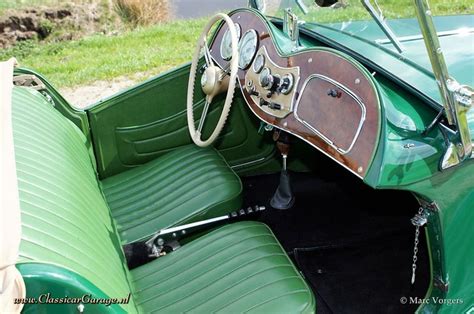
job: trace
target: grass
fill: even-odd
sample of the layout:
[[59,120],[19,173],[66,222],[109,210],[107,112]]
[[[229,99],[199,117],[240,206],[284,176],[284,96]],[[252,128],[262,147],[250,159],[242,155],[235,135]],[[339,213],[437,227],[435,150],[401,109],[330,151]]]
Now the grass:
[[133,76],[136,72],[159,73],[190,60],[198,37],[207,19],[198,19],[186,21],[176,21],[144,28],[140,28],[115,36],[108,37],[99,35],[86,38],[76,41],[54,43],[43,45],[31,42],[25,42],[12,48],[0,52],[0,60],[5,60],[12,56],[17,58],[21,66],[31,68],[46,76],[55,86],[62,87],[87,84],[97,80],[109,80],[119,76]]
[[[5,10],[12,9],[19,9],[35,7],[42,6],[53,6],[64,5],[65,1],[63,0],[0,0],[0,16]],[[69,0],[65,2],[72,3],[78,3],[83,4],[92,2],[89,0]]]

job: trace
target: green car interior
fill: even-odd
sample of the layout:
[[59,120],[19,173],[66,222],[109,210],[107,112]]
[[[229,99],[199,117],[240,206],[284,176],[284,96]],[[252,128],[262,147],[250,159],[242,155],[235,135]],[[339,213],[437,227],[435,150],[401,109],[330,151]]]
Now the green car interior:
[[[302,29],[297,53],[280,19],[271,19],[255,9],[241,8],[215,20],[222,20],[209,36],[209,55],[196,55],[193,62],[154,77],[84,109],[73,108],[43,76],[29,69],[15,68],[15,76],[34,75],[43,87],[13,86],[13,129],[22,223],[22,235],[17,266],[26,284],[27,298],[49,293],[56,298],[89,296],[128,300],[117,304],[84,304],[84,312],[176,313],[189,312],[311,313],[368,312],[410,313],[417,310],[435,314],[441,304],[400,304],[403,296],[464,298],[464,310],[469,310],[474,272],[466,275],[462,268],[474,255],[460,235],[473,231],[463,217],[472,217],[472,189],[473,161],[467,161],[452,169],[441,172],[439,163],[448,147],[444,129],[430,126],[439,119],[442,106],[432,92],[436,78],[413,66],[419,81],[412,84],[402,76],[384,74],[379,64],[366,62],[366,56],[384,54],[388,48],[374,45],[364,54],[336,44],[331,30],[315,25]],[[148,239],[158,231],[223,216],[259,204],[266,209],[228,223],[217,224],[182,238],[179,248],[131,268],[125,247]],[[231,37],[228,94],[223,88],[206,91],[213,67],[225,69],[228,59],[221,54],[227,36]],[[23,312],[78,312],[77,304],[25,304]],[[409,219],[425,208],[431,208],[426,228],[417,229],[417,256],[413,257],[415,229]],[[238,65],[236,39],[255,41],[254,56]],[[392,51],[382,61],[394,68],[410,67],[417,62],[400,58]],[[222,128],[212,145],[200,145],[212,136],[215,124]],[[265,76],[257,87],[258,73],[270,70],[280,75]],[[356,46],[369,42],[337,35]],[[279,92],[272,90],[270,79],[282,81]],[[466,253],[465,258],[451,253],[453,247]],[[417,33],[414,20],[404,21]],[[256,62],[260,58],[267,62],[266,70]],[[458,21],[472,24],[472,18]],[[412,87],[426,84],[426,90]]]
[[[190,145],[179,148],[142,166],[118,174],[102,181],[98,181],[92,152],[87,147],[87,141],[81,131],[52,107],[39,92],[19,87],[13,91],[13,117],[20,197],[23,219],[23,235],[20,252],[24,265],[20,268],[37,289],[48,289],[50,277],[45,274],[57,273],[57,285],[65,289],[82,289],[86,292],[93,288],[110,297],[126,296],[132,291],[131,301],[122,310],[146,312],[161,310],[169,312],[199,311],[206,312],[218,310],[225,312],[245,309],[251,311],[290,311],[312,312],[315,300],[310,290],[268,227],[258,222],[245,222],[222,227],[193,241],[167,258],[160,259],[128,272],[121,245],[152,234],[156,229],[201,218],[207,215],[218,215],[227,209],[238,208],[241,202],[241,182],[215,149],[200,149]],[[70,269],[83,285],[74,287],[75,282],[64,273]],[[34,118],[38,122],[32,127],[26,127]],[[44,269],[31,262],[53,267]],[[145,191],[152,196],[144,196]]]

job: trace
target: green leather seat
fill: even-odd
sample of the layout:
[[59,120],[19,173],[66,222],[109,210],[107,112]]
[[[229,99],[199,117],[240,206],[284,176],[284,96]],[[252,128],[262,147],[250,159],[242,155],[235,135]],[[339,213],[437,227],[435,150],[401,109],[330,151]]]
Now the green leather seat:
[[240,207],[242,186],[240,180],[217,151],[211,148],[205,149],[190,145],[175,150],[142,166],[127,171],[106,179],[102,181],[102,188],[123,242],[128,243],[150,235],[157,230],[172,226],[224,215]]
[[[119,221],[117,208],[112,212],[106,201],[95,171],[95,161],[86,138],[75,125],[65,118],[39,93],[30,89],[15,87],[13,91],[13,127],[22,220],[22,238],[20,246],[20,260],[17,265],[26,283],[27,298],[36,298],[49,293],[53,297],[81,298],[85,295],[96,297],[121,299],[130,295],[128,304],[85,304],[85,312],[139,313],[158,312],[164,313],[189,311],[203,313],[218,311],[225,312],[314,312],[314,299],[310,290],[266,225],[255,222],[242,222],[224,226],[185,244],[177,251],[130,271],[127,266],[121,244],[129,239],[140,236],[137,230],[128,234],[126,226],[132,219]],[[204,164],[214,162],[220,169],[225,163],[215,151],[186,147],[169,156],[181,156],[186,160],[205,160]],[[30,304],[25,307],[25,312],[77,312],[77,304]],[[234,193],[240,190],[240,183],[231,170],[207,171],[218,176],[226,174],[231,182],[220,202],[232,202]],[[138,168],[130,171],[127,178],[132,181],[141,175],[152,173],[151,168],[166,165],[166,159],[160,159],[161,163],[144,165],[145,173]],[[110,199],[114,188],[127,185],[117,175],[103,186],[110,184],[106,193]],[[175,199],[192,202],[194,198],[185,198],[180,191]],[[220,181],[209,183],[218,186],[227,184]],[[174,173],[186,168],[183,163]],[[183,175],[194,172],[183,170]],[[136,186],[128,183],[130,189]],[[206,203],[201,199],[200,206]]]
[[315,305],[312,293],[268,227],[258,222],[240,222],[222,227],[195,240],[173,253],[131,271],[131,275],[136,305],[140,311],[147,313],[156,311],[166,313],[181,313],[185,312],[206,313],[216,312],[229,313],[251,312],[256,313],[310,313],[314,311]]

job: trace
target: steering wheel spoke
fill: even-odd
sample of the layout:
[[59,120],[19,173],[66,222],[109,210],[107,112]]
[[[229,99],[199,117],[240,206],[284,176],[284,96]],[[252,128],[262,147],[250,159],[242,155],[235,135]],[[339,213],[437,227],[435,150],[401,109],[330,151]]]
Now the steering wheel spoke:
[[201,135],[205,119],[207,115],[211,101],[209,98],[211,97],[206,97],[205,105],[204,106],[198,126],[197,130]]
[[207,67],[215,66],[211,55],[210,50],[207,43],[207,38],[205,37],[204,36],[203,43],[204,56]]
[[[231,18],[225,14],[219,13],[210,19],[203,31],[198,42],[192,62],[189,76],[187,100],[187,110],[188,126],[191,137],[195,144],[202,147],[211,145],[217,138],[223,128],[230,110],[234,94],[235,87],[238,68],[238,51],[237,47],[238,41],[235,25]],[[209,32],[215,23],[223,20],[229,29],[231,37],[232,47],[232,56],[229,62],[224,65],[222,70],[214,61],[207,41]],[[216,126],[208,139],[204,140],[201,138],[204,125],[211,104],[214,97],[227,90],[227,94],[221,114]],[[206,67],[202,73],[200,85],[203,91],[206,95],[206,99],[197,128],[195,122],[193,109],[194,88],[196,77],[198,62],[204,56]]]

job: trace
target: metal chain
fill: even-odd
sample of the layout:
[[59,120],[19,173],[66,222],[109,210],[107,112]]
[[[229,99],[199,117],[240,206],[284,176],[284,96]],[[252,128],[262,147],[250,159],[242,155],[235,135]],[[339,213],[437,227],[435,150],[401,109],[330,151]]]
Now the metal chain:
[[[415,236],[413,254],[412,274],[411,280],[411,284],[413,285],[415,281],[415,276],[416,270],[417,264],[416,266],[417,261],[417,257],[419,240],[419,233],[420,225],[416,225]],[[418,215],[422,215],[423,211],[423,209],[424,208],[420,207],[418,213]]]

